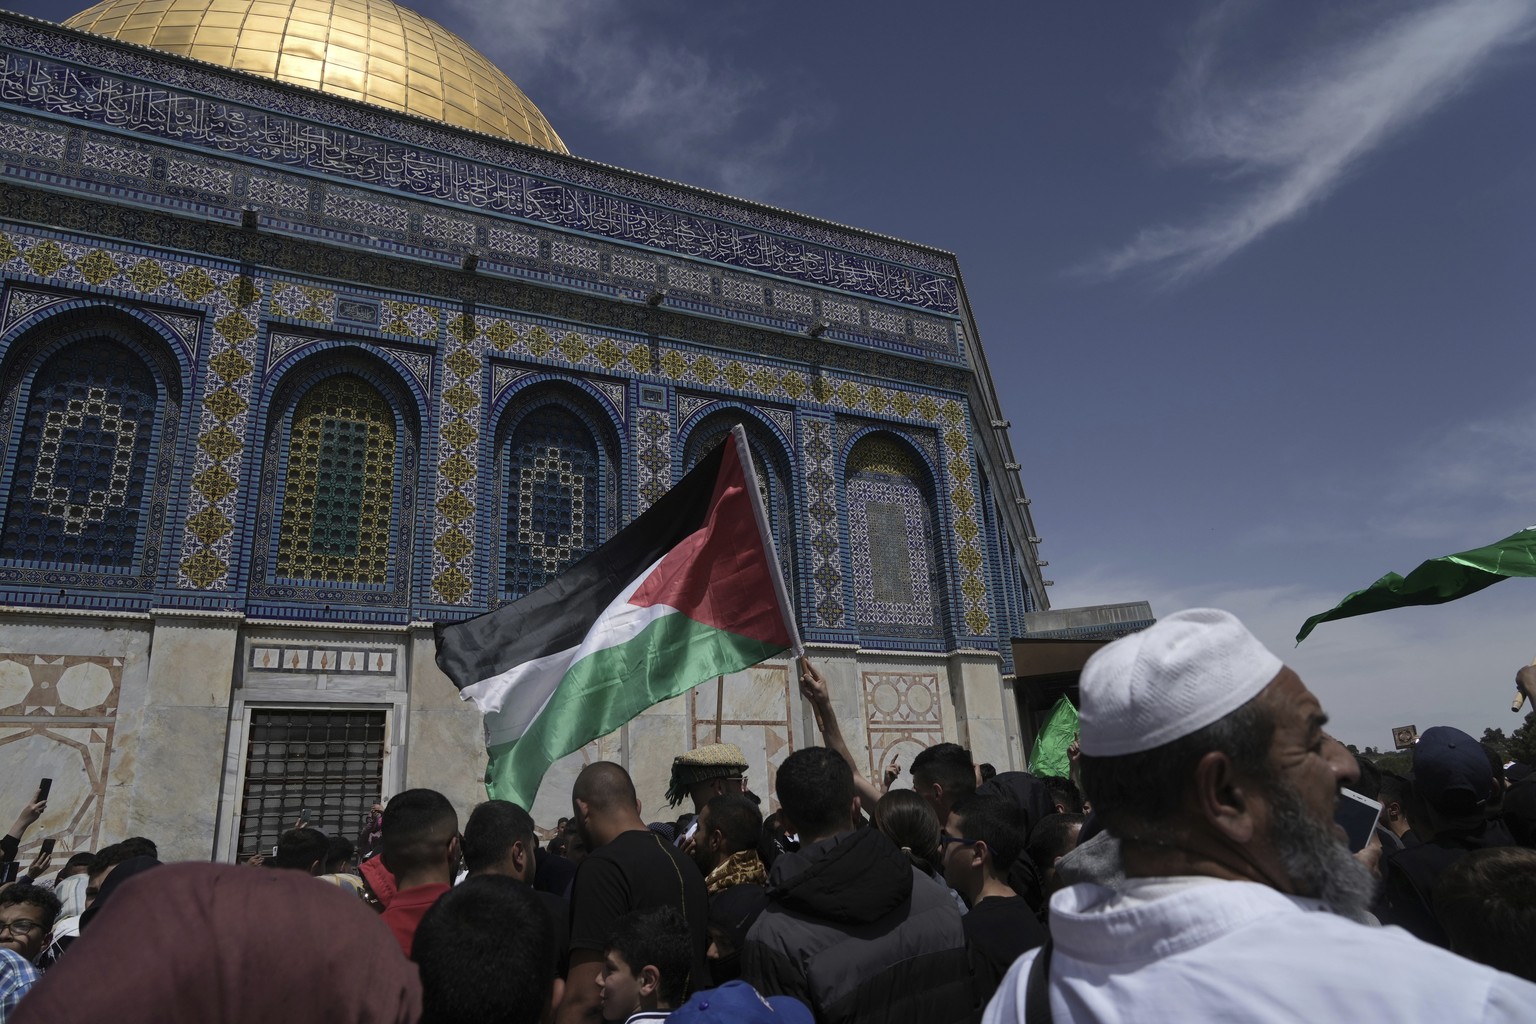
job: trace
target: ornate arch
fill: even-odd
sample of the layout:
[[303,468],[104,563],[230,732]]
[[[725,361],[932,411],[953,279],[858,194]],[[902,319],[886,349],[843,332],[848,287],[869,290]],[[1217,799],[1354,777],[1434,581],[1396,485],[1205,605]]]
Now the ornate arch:
[[493,535],[502,538],[493,565],[494,593],[498,600],[512,600],[539,588],[618,531],[621,502],[621,467],[619,438],[609,406],[573,381],[550,377],[521,387],[500,406],[495,445]]
[[10,332],[0,380],[0,450],[5,456],[5,500],[0,529],[0,582],[113,590],[147,595],[154,590],[161,565],[168,506],[176,467],[173,452],[182,427],[183,363],[157,322],[112,305],[76,300],[37,313]]
[[791,594],[798,594],[797,552],[792,464],[789,447],[777,426],[750,407],[732,403],[720,403],[703,408],[685,424],[681,440],[683,459],[680,472],[691,470],[738,422],[743,425],[758,474],[760,494],[768,514],[784,578]]
[[946,631],[944,599],[945,579],[941,572],[940,545],[932,472],[918,447],[895,432],[877,429],[863,431],[853,437],[845,452],[843,483],[848,514],[850,563],[855,621],[864,637],[941,640]]
[[396,368],[367,349],[351,346],[317,351],[286,366],[270,385],[256,517],[252,533],[253,566],[250,590],[254,601],[362,606],[408,612],[418,490],[420,414],[417,395]]

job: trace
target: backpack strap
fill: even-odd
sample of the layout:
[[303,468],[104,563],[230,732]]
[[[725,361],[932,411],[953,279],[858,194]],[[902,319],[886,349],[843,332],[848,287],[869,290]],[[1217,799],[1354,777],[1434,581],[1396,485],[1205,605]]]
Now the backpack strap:
[[1025,1024],[1052,1024],[1053,1020],[1049,995],[1049,974],[1053,945],[1051,939],[1047,938],[1031,964],[1026,983],[1024,1014]]

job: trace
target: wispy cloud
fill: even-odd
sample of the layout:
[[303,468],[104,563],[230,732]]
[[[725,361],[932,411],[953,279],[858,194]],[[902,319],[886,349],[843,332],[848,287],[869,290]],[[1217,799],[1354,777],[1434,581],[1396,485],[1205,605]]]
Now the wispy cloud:
[[1536,30],[1536,5],[1529,0],[1437,0],[1409,5],[1395,0],[1375,6],[1369,21],[1357,7],[1354,18],[1331,25],[1332,39],[1300,47],[1269,65],[1255,64],[1248,49],[1236,57],[1235,39],[1252,21],[1256,4],[1228,2],[1217,6],[1193,29],[1180,74],[1169,90],[1165,109],[1170,157],[1177,162],[1208,166],[1237,193],[1187,222],[1145,228],[1129,243],[1092,261],[1082,273],[1101,279],[1139,270],[1168,286],[1207,271],[1329,196],[1362,160],[1474,83],[1500,53],[1527,42]]
[[[769,108],[769,83],[644,22],[642,6],[615,0],[446,0],[456,24],[470,25],[469,40],[506,70],[547,113],[555,106],[598,126],[643,155],[646,170],[750,198],[769,199],[789,171],[789,155],[798,132],[807,127],[806,116]],[[565,137],[574,152],[594,156],[577,138]]]
[[[1351,464],[1347,470],[1307,474],[1303,489],[1287,495],[1274,519],[1256,524],[1238,540],[1273,547],[1333,548],[1368,541],[1393,548],[1408,540],[1427,557],[1477,546],[1536,523],[1536,477],[1526,470],[1536,464],[1536,402],[1507,403],[1494,415],[1403,430],[1398,445],[1372,465]],[[1381,566],[1405,571],[1412,566]]]

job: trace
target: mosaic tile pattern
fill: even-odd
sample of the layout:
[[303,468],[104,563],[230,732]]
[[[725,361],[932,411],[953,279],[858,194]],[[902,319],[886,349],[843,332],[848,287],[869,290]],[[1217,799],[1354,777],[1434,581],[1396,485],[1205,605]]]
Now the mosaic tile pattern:
[[34,374],[0,539],[0,558],[126,569],[134,567],[158,407],[154,377],[142,360],[121,345],[104,339],[80,341],[51,356]]
[[673,436],[669,415],[655,410],[643,410],[637,415],[634,447],[638,489],[639,512],[643,512],[673,485],[672,472],[672,454]]
[[358,377],[340,373],[310,388],[296,407],[289,436],[288,463],[283,488],[275,574],[286,579],[381,586],[388,583],[392,557],[390,515],[394,498],[394,471],[398,439],[393,412],[380,392]]
[[913,455],[885,435],[875,434],[863,438],[849,455],[845,483],[849,520],[849,538],[854,599],[859,626],[868,634],[880,636],[936,636],[943,624],[938,575],[934,554],[937,546],[932,507],[921,482],[923,476]]
[[929,747],[945,741],[939,676],[932,673],[904,673],[862,672],[861,676],[864,695],[863,705],[867,709],[866,736],[870,759],[871,778],[881,779],[893,759],[899,756],[902,769],[908,768],[917,754]]
[[[476,327],[467,315],[452,316],[446,335],[439,409],[439,458],[434,496],[435,511],[432,554],[432,588],[438,600],[451,605],[466,605],[472,601],[475,518],[479,497],[479,470],[481,446],[482,400],[487,375],[481,353],[483,345]],[[427,307],[386,301],[386,320],[414,329],[393,331],[419,337],[428,329]],[[431,338],[436,338],[436,318],[430,321]],[[393,330],[386,322],[385,331]]]
[[206,367],[197,447],[194,457],[194,486],[185,523],[178,586],[194,589],[225,589],[228,572],[235,500],[243,451],[257,338],[256,318],[262,285],[238,273],[190,261],[153,257],[66,242],[17,232],[0,237],[0,271],[36,275],[57,284],[111,287],[132,298],[200,304],[213,324],[213,346]]
[[510,387],[518,381],[533,374],[533,370],[522,370],[501,364],[495,364],[493,368],[492,399],[493,403]]
[[[939,433],[924,447],[942,469],[947,520],[953,527],[960,620],[973,636],[985,636],[990,625],[974,466],[963,404],[950,398],[837,371],[836,359],[815,375],[774,359],[696,349],[680,344],[648,345],[643,335],[585,333],[489,310],[473,317],[449,316],[432,304],[361,296],[344,301],[379,309],[379,326],[417,345],[437,343],[443,362],[441,424],[456,437],[470,437],[452,425],[461,419],[475,436],[461,453],[446,435],[441,442],[436,499],[460,494],[435,510],[434,541],[456,529],[473,545],[479,446],[483,360],[479,352],[587,374],[616,394],[622,389],[612,376],[654,375],[671,385],[741,395],[783,427],[794,425],[790,408],[817,402],[832,413],[935,427]],[[197,305],[212,327],[203,375],[193,487],[184,523],[178,587],[220,590],[228,586],[238,482],[244,454],[254,367],[260,360],[255,327],[258,314],[333,317],[343,300],[330,289],[298,278],[272,282],[247,280],[223,266],[13,231],[0,235],[0,269],[62,286],[94,285],[156,302]],[[807,516],[806,586],[818,625],[837,630],[849,626],[842,602],[841,551],[835,498],[828,500],[835,442],[833,423],[823,419],[818,427],[797,436]],[[459,584],[457,604],[468,604],[471,554],[452,562],[434,548],[432,580]],[[462,374],[447,363],[455,351],[468,347],[475,405],[460,414],[448,398],[463,399]],[[403,347],[392,355],[420,381],[430,381],[431,353]],[[655,470],[636,469],[637,491],[646,505],[658,494]],[[498,366],[495,386],[499,395],[524,370]],[[752,344],[741,328],[721,325],[722,342]],[[779,339],[778,346],[798,360],[806,343]],[[200,317],[172,313],[195,338]],[[839,360],[856,362],[866,353],[838,352]],[[651,462],[659,470],[662,457],[651,444]],[[828,448],[816,457],[814,432]],[[669,388],[645,383],[643,389],[665,394]],[[643,430],[661,436],[654,417]],[[919,379],[937,367],[913,367]],[[671,475],[670,447],[662,480]],[[463,514],[463,530],[448,515]],[[632,438],[643,436],[637,420]]]
[[506,490],[509,522],[502,587],[507,595],[522,596],[543,586],[600,543],[602,520],[602,452],[590,429],[569,408],[548,403],[521,418],[507,448]]
[[193,261],[159,257],[59,241],[17,231],[0,235],[0,272],[36,275],[57,284],[110,287],[130,297],[201,305],[213,324],[213,343],[205,369],[194,463],[193,491],[188,504],[177,583],[183,589],[226,590],[254,367],[258,354],[256,322],[263,285],[234,271]]
[[815,401],[841,411],[931,423],[938,420],[942,407],[940,399],[914,391],[832,373],[811,376],[793,367],[745,356],[726,355],[666,344],[654,345],[644,339],[569,331],[558,334],[542,324],[492,315],[478,315],[473,319],[477,335],[494,354],[594,373],[652,374],[662,376],[678,386],[713,390],[728,389],[749,397],[791,405]]
[[384,332],[427,341],[435,341],[439,339],[442,310],[435,306],[386,300],[383,304],[383,319],[381,328]]
[[263,284],[241,275],[194,266],[181,270],[147,258],[134,265],[144,284],[154,283],[159,272],[189,301],[203,303],[213,321],[213,343],[205,370],[193,469],[193,490],[188,505],[177,582],[179,589],[228,590],[235,527],[240,507],[239,484],[242,476],[259,340],[256,324]]
[[4,332],[39,310],[67,301],[69,297],[54,293],[38,292],[20,288],[11,288],[6,291],[4,310],[0,312],[0,332]]
[[[0,67],[0,96],[9,102],[71,118],[106,124],[271,164],[303,168],[404,193],[421,195],[722,263],[786,276],[947,313],[958,311],[958,287],[952,271],[940,274],[912,265],[926,261],[923,250],[839,231],[844,248],[831,248],[803,236],[828,233],[815,223],[778,218],[787,236],[740,223],[754,216],[743,204],[719,204],[729,221],[622,196],[631,180],[609,173],[611,191],[596,192],[537,173],[546,168],[563,177],[582,177],[581,170],[508,149],[488,164],[287,116],[281,109],[293,100],[245,83],[157,64],[153,57],[71,40],[49,39],[34,27],[0,21],[0,42],[35,46],[64,55],[90,54],[83,65],[66,68],[52,60],[18,55]],[[163,78],[200,79],[219,99],[158,87],[145,80],[154,69]],[[379,230],[398,230],[386,204],[373,204],[368,215],[380,217]],[[892,262],[857,251],[900,247],[907,263]],[[693,206],[701,205],[684,190],[672,188],[668,196]],[[237,138],[224,127],[234,121],[245,129]],[[333,124],[357,115],[347,110],[332,117]],[[327,204],[346,205],[350,200],[328,195]],[[477,149],[456,139],[452,149]]]
[[833,425],[824,418],[804,417],[802,421],[801,467],[806,497],[806,516],[804,528],[808,538],[812,606],[818,625],[839,630],[847,625],[844,603],[839,517],[837,505]]
[[957,401],[946,400],[939,406],[949,514],[952,522],[955,547],[955,563],[959,570],[959,588],[962,605],[959,621],[972,636],[985,637],[991,628],[985,558],[981,547],[984,542],[979,516],[979,503],[974,458],[964,409]]
[[199,353],[203,322],[201,317],[174,313],[158,310],[152,315],[165,325],[180,342],[189,362],[195,364]]
[[[247,260],[301,276],[323,266],[331,276],[393,293],[404,287],[418,295],[455,294],[487,310],[508,306],[508,283],[480,275],[466,278],[460,269],[419,264],[402,266],[382,242],[368,250],[341,251],[296,232],[283,237],[146,211],[93,200],[83,193],[66,196],[8,184],[0,192],[13,215],[22,220],[109,235],[152,248],[157,257],[162,246],[219,253],[233,270]],[[516,290],[517,316],[547,316],[562,322],[603,323],[612,332],[676,337],[717,349],[758,355],[799,365],[808,362],[878,380],[889,376],[889,354],[864,347],[790,335],[755,326],[756,316],[732,324],[665,308],[649,308],[595,294],[537,289]],[[954,356],[939,357],[931,350],[922,352],[922,361],[903,364],[902,381],[915,387],[960,392],[967,388],[968,374],[954,364]],[[371,326],[379,324],[379,300],[352,296],[338,301],[338,316],[357,324]],[[0,129],[0,158],[4,155],[5,132]],[[0,109],[0,127],[9,121]]]
[[[325,605],[346,609],[354,621],[372,621],[371,616],[407,614],[415,570],[418,460],[418,400],[399,377],[349,347],[336,347],[288,375],[272,398],[273,416],[267,421],[253,512],[252,553],[246,608],[253,616],[326,617]],[[313,498],[300,492],[300,507],[294,510],[286,492],[290,484],[308,485],[307,468],[319,465]],[[374,349],[375,354],[389,359],[395,353]]]
[[334,290],[313,285],[278,281],[273,281],[269,312],[274,317],[284,317],[317,324],[330,324],[336,319],[337,305],[337,296]]

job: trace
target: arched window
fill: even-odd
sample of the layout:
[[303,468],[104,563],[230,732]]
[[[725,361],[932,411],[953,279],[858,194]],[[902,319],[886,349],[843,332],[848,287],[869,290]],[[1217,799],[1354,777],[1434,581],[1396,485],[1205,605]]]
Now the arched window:
[[501,586],[503,597],[519,597],[541,588],[617,530],[618,494],[617,461],[612,433],[599,423],[591,404],[578,395],[542,390],[519,406],[509,419],[503,442],[498,447],[500,465],[499,482],[503,497],[505,545]]
[[902,441],[877,433],[864,436],[849,453],[845,475],[855,607],[860,630],[870,636],[939,637],[943,624],[940,599],[943,583],[937,568],[935,517],[926,474],[914,453]]
[[131,570],[135,565],[160,403],[155,377],[143,360],[127,346],[105,337],[93,337],[67,345],[50,355],[34,373],[20,429],[0,543],[0,557],[104,569]]
[[360,376],[341,372],[317,382],[299,399],[292,413],[286,473],[283,478],[275,571],[279,578],[336,584],[384,586],[389,582],[392,559],[392,518],[398,432],[394,411],[379,390]]
[[788,463],[782,445],[774,435],[753,417],[724,409],[709,415],[690,432],[686,443],[684,466],[689,471],[722,440],[739,421],[744,427],[757,473],[760,493],[769,520],[785,581],[791,595],[796,594],[793,519],[792,515],[793,501]]

